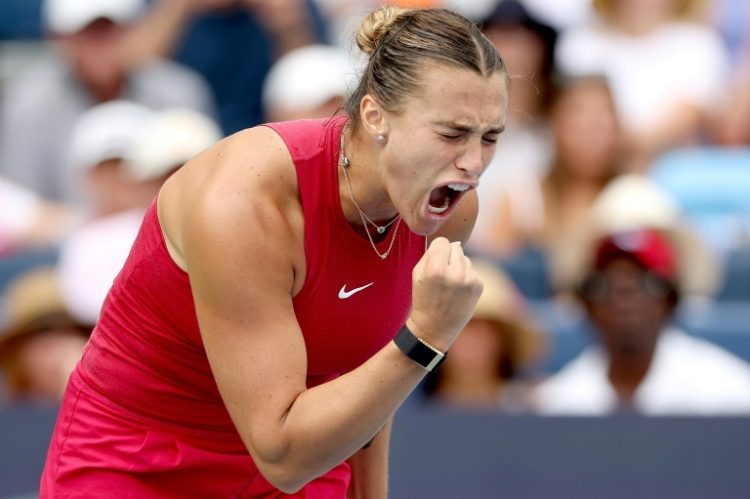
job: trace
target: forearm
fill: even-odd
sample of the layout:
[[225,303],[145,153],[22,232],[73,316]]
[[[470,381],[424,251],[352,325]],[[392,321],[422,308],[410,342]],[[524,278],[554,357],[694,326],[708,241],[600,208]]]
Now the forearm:
[[262,0],[244,0],[245,4],[263,25],[268,33],[273,39],[276,58],[294,49],[314,43],[319,42],[312,28],[312,19],[304,0],[278,0],[274,2],[269,2]]
[[190,0],[158,0],[136,25],[127,32],[123,47],[122,57],[128,67],[134,67],[159,57],[166,57],[173,52],[175,46],[189,20],[193,17],[195,9],[192,5]]
[[293,403],[279,429],[279,439],[284,442],[285,451],[277,460],[258,464],[270,480],[285,485],[285,489],[294,490],[331,469],[351,456],[365,445],[381,430],[398,407],[425,375],[426,370],[404,355],[391,341],[386,347],[357,369],[332,381],[302,392]]
[[392,419],[375,437],[371,444],[354,454],[349,460],[352,473],[347,495],[347,499],[367,499],[386,498],[388,489],[388,456]]

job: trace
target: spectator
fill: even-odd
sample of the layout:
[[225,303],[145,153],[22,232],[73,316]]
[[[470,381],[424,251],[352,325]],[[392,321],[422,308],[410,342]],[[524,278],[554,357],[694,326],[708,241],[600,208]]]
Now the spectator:
[[[107,182],[96,183],[97,199],[117,193],[117,207],[111,201],[105,216],[101,216],[78,228],[64,243],[60,251],[59,272],[66,305],[74,317],[88,323],[95,323],[107,293],[127,257],[138,232],[144,214],[168,176],[188,160],[221,138],[221,133],[216,123],[208,117],[188,109],[168,109],[152,112],[132,103],[114,102],[100,105],[84,115],[75,132],[74,146],[88,145],[88,162],[97,165],[89,168],[95,170],[105,167],[111,170],[102,175],[110,176]],[[100,157],[91,156],[98,152]]]
[[[26,189],[0,176],[0,297],[11,282],[17,277],[38,266],[54,265],[57,259],[60,245],[64,239],[80,222],[80,216],[69,205],[49,201]],[[0,313],[0,325],[3,317]]]
[[528,411],[530,387],[524,371],[537,359],[540,352],[542,336],[533,323],[520,293],[502,270],[491,262],[474,259],[472,264],[484,283],[484,289],[471,319],[451,348],[451,352],[439,370],[434,371],[426,381],[424,387],[430,398],[440,403],[461,408],[499,410],[506,413],[520,413]]
[[310,119],[330,117],[342,106],[348,93],[348,85],[354,75],[354,68],[350,65],[346,52],[338,48],[320,45],[299,48],[288,53],[275,62],[264,83],[263,92],[263,103],[268,120],[273,122],[306,118]]
[[6,324],[0,335],[0,363],[7,381],[9,394],[12,401],[27,400],[48,403],[57,403],[61,400],[69,375],[80,357],[92,326],[77,321],[70,316],[63,303],[56,275],[52,268],[39,268],[24,274],[11,283],[6,293],[5,308]]
[[69,150],[67,155],[72,177],[80,186],[88,214],[92,218],[107,216],[133,208],[138,187],[137,183],[128,173],[123,163],[130,152],[139,134],[155,111],[137,103],[123,100],[116,100],[97,105],[84,112],[72,130]]
[[553,281],[557,282],[566,264],[572,243],[582,236],[583,221],[595,199],[610,179],[618,172],[621,146],[619,124],[608,85],[604,79],[594,76],[569,79],[560,85],[550,114],[551,126],[555,144],[555,153],[550,170],[541,182],[512,183],[494,196],[497,208],[481,249],[492,254],[500,255],[509,260],[517,257],[530,248],[540,249],[549,263]]
[[716,109],[728,74],[728,53],[718,33],[706,26],[689,22],[698,0],[653,0],[636,2],[625,0],[593,0],[600,18],[599,22],[567,32],[561,39],[556,55],[556,61],[563,72],[570,74],[602,72],[609,78],[618,112],[622,119],[626,138],[631,147],[632,157],[627,165],[631,171],[645,171],[655,156],[669,149],[698,141],[708,113]]
[[[750,147],[750,36],[748,36],[744,49],[740,54],[736,63],[733,76],[729,82],[727,96],[723,103],[723,107],[718,114],[713,138],[719,145],[734,147]],[[750,30],[750,20],[747,24]]]
[[744,73],[739,73],[730,90],[730,96],[727,100],[724,111],[720,116],[720,121],[715,140],[725,146],[750,146],[750,54],[748,60],[744,65]]
[[528,191],[528,184],[535,185],[548,169],[553,155],[553,141],[549,125],[549,111],[552,95],[552,78],[553,60],[556,32],[530,15],[519,1],[505,0],[500,2],[482,23],[484,33],[492,41],[509,69],[512,85],[506,129],[498,145],[495,157],[483,176],[478,192],[482,201],[471,243],[477,249],[495,250],[491,234],[497,212],[502,210],[502,196],[498,196],[499,191],[511,195],[515,191]]
[[[708,253],[700,250],[699,244],[668,209],[658,190],[644,179],[627,176],[615,181],[604,193],[593,210],[591,243],[581,248],[578,294],[583,303],[598,341],[538,388],[536,399],[539,411],[545,414],[601,415],[621,411],[653,415],[696,415],[750,413],[750,366],[735,356],[706,341],[688,335],[670,321],[682,297],[698,292],[709,293],[714,287],[718,276],[709,273],[714,267]],[[652,223],[647,222],[645,215],[650,212]]]
[[151,9],[128,38],[128,56],[132,65],[156,56],[172,57],[203,75],[210,85],[217,100],[219,122],[226,135],[259,124],[266,120],[261,101],[262,85],[275,59],[292,50],[308,44],[326,42],[325,25],[313,0],[278,0],[274,1],[252,0],[155,0]]
[[122,53],[125,36],[143,6],[143,0],[45,0],[44,15],[46,31],[60,50],[60,57],[36,67],[8,82],[0,117],[0,171],[9,178],[52,200],[81,202],[70,174],[71,166],[63,162],[73,126],[84,111],[97,103],[124,98],[155,108],[171,106],[190,107],[209,112],[212,106],[209,91],[200,77],[191,71],[172,63],[155,60],[136,68],[127,67]]
[[676,201],[652,180],[648,177],[636,174],[623,174],[612,179],[602,191],[580,223],[587,228],[583,236],[572,243],[565,266],[561,266],[556,283],[559,289],[572,290],[578,285],[592,251],[593,241],[605,235],[647,228],[666,233],[678,247],[679,285],[682,300],[688,299],[698,301],[708,298],[715,292],[722,278],[720,266],[705,244],[687,223]]

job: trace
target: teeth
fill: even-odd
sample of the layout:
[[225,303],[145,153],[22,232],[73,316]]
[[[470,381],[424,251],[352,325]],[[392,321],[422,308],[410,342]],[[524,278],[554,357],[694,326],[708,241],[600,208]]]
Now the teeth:
[[455,183],[448,184],[448,186],[452,190],[461,192],[465,191],[469,189],[469,185],[465,184]]
[[431,213],[436,214],[441,214],[447,211],[450,205],[450,201],[446,198],[446,200],[443,206],[441,207],[435,207],[431,205],[428,205],[428,208]]

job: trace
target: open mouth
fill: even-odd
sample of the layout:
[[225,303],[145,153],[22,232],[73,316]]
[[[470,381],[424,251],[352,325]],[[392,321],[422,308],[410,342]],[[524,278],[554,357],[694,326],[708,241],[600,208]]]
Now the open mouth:
[[470,187],[468,184],[456,183],[452,183],[433,189],[429,196],[428,209],[431,214],[441,215],[447,212]]

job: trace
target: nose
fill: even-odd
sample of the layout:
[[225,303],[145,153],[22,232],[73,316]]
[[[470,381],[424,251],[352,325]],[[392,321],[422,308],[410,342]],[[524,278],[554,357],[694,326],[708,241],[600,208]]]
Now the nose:
[[485,167],[484,158],[484,148],[481,139],[471,141],[467,144],[465,149],[456,161],[456,167],[460,170],[473,177],[477,177],[481,174]]

